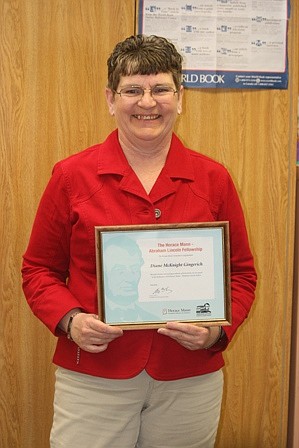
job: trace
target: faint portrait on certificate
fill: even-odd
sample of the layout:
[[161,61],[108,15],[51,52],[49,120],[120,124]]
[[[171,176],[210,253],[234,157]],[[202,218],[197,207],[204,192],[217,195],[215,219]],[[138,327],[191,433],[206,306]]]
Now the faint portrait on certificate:
[[139,245],[132,239],[123,234],[109,240],[105,246],[104,254],[105,262],[104,278],[106,307],[105,310],[107,320],[123,322],[147,319],[152,319],[153,317],[138,305],[139,293],[139,284],[141,277],[141,271],[144,261]]

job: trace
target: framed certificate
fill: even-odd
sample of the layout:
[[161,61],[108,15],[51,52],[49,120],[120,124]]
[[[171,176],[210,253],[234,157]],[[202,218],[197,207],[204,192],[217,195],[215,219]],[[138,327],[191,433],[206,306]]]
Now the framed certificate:
[[169,321],[186,322],[206,326],[231,324],[230,258],[229,243],[229,222],[212,222],[210,223],[198,223],[124,226],[95,226],[98,305],[100,319],[110,325],[116,325],[126,329],[160,328]]

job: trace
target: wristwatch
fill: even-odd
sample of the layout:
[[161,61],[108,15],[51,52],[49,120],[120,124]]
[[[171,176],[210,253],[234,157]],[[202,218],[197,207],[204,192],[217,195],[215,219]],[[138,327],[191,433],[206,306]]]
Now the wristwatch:
[[71,334],[71,330],[74,317],[78,314],[82,312],[80,311],[76,311],[78,312],[73,313],[70,317],[68,322],[66,335],[69,340],[73,341]]

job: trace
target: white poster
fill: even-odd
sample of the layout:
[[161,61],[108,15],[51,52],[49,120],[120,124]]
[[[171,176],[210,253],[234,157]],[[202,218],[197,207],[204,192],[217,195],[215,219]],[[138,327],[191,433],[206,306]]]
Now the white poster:
[[176,46],[184,58],[183,84],[188,87],[202,87],[261,88],[276,88],[283,89],[287,88],[287,48],[288,0],[194,0],[190,1],[176,0],[139,0],[138,33],[161,35],[171,40]]

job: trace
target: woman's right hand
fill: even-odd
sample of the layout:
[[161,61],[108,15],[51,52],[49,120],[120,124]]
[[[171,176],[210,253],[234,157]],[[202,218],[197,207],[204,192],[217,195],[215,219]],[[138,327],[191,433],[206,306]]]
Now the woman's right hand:
[[110,342],[123,335],[123,330],[119,327],[108,325],[99,320],[98,316],[91,314],[87,314],[83,312],[79,312],[73,317],[70,335],[72,339],[81,349],[91,353],[99,353],[106,350]]

